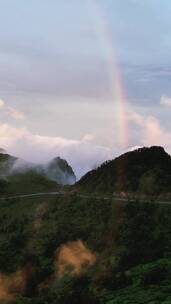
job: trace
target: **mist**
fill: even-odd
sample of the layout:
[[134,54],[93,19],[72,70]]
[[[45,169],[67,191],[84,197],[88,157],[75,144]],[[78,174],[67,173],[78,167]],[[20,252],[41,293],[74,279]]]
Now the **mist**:
[[72,169],[66,161],[58,157],[53,159],[49,162],[44,164],[38,164],[29,162],[19,158],[15,158],[11,156],[9,156],[5,153],[2,154],[6,155],[7,159],[2,162],[1,167],[1,178],[7,180],[14,176],[18,175],[22,175],[31,173],[31,172],[42,176],[42,175],[50,180],[54,181],[58,184],[63,185],[71,185],[75,183],[76,182],[76,178],[74,173]]
[[[94,167],[111,158],[118,153],[119,149],[116,148],[114,151],[112,149],[107,147],[100,144],[96,144],[92,142],[86,137],[80,140],[74,140],[57,137],[49,137],[45,136],[35,135],[24,129],[14,128],[10,126],[6,125],[0,125],[0,147],[6,150],[10,154],[29,163],[35,164],[37,165],[42,164],[44,165],[51,161],[54,158],[59,157],[66,160],[71,166],[76,176],[77,180],[88,171]],[[19,163],[15,165],[18,167],[27,167],[27,164],[21,164]]]

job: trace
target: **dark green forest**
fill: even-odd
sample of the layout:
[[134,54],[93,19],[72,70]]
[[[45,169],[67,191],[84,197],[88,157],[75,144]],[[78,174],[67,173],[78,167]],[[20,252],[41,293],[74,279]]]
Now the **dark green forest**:
[[151,196],[155,197],[155,198],[159,196],[171,198],[171,156],[164,151],[163,147],[153,146],[149,148],[144,147],[133,151],[128,152],[110,161],[104,163],[96,169],[89,172],[80,179],[77,184],[77,188],[81,191],[85,192],[88,191],[99,193],[119,193],[124,192],[128,195],[135,195],[138,197],[146,195],[147,197]]
[[[4,174],[0,180],[0,303],[5,304],[99,304],[171,304],[171,206],[170,202],[171,184],[171,157],[160,147],[153,147],[149,148],[142,148],[122,155],[114,160],[105,163],[87,174],[73,186],[61,186],[41,172],[31,169],[6,176],[5,170],[9,171],[9,159],[12,163],[16,160],[7,155],[1,155],[1,170]],[[18,194],[32,194],[43,191],[43,195],[24,197]],[[53,165],[50,171],[56,175],[56,166],[53,172]],[[58,191],[52,196],[51,191]]]
[[[0,295],[5,293],[7,297],[7,302],[19,304],[30,303],[36,304],[75,303],[106,303],[110,304],[121,303],[171,303],[171,223],[170,219],[171,213],[171,208],[169,204],[162,205],[160,204],[132,202],[123,204],[114,200],[93,199],[81,198],[75,194],[55,198],[27,199],[7,200],[0,203],[0,265],[1,279]],[[62,244],[67,244],[81,240],[85,247],[96,256],[96,261],[91,265],[81,265],[81,271],[76,274],[71,268],[67,266],[61,277],[55,270],[55,253]],[[24,287],[19,278],[19,272],[25,282]]]

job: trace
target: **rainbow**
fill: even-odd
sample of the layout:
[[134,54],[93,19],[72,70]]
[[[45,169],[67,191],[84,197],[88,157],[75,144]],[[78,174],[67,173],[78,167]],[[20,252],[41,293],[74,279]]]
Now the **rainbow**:
[[110,86],[112,99],[114,101],[115,111],[115,123],[117,131],[115,135],[118,143],[120,147],[125,148],[128,144],[128,131],[126,115],[126,95],[124,89],[123,81],[121,76],[121,72],[119,66],[117,63],[117,57],[114,51],[109,27],[107,23],[107,19],[103,14],[102,8],[101,8],[99,3],[95,0],[87,0],[88,10],[93,21],[95,27],[95,31],[96,31],[100,41],[101,47],[104,52],[105,58],[106,63],[107,73],[109,77]]

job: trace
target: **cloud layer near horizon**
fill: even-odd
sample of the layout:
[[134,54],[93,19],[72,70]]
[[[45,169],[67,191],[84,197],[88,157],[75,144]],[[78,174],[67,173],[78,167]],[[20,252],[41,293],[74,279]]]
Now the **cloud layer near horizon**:
[[78,178],[86,172],[91,169],[107,159],[110,159],[112,156],[111,150],[109,148],[90,143],[86,139],[78,140],[74,140],[58,137],[40,136],[42,135],[33,134],[24,128],[15,128],[10,125],[6,124],[0,124],[0,146],[8,152],[25,160],[37,163],[44,163],[57,156],[59,156],[67,160],[72,166]]
[[163,128],[159,120],[155,117],[150,115],[146,116],[130,110],[127,115],[130,134],[129,138],[129,142],[127,146],[122,146],[114,140],[112,146],[107,140],[113,137],[117,130],[110,128],[104,133],[95,134],[87,134],[80,140],[74,140],[61,137],[44,136],[30,132],[27,128],[15,127],[9,124],[0,123],[0,147],[4,149],[8,152],[28,161],[40,163],[46,162],[54,157],[59,156],[66,159],[72,166],[78,178],[104,161],[113,158],[121,153],[131,149],[137,146],[141,146],[162,145],[171,154],[171,133]]

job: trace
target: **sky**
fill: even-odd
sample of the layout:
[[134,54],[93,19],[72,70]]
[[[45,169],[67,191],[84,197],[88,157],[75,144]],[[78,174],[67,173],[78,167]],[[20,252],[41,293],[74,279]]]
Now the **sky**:
[[66,159],[72,166],[78,178],[107,159],[111,159],[123,152],[140,146],[161,145],[171,154],[171,55],[171,2],[167,0],[56,0],[0,0],[0,18],[1,22],[0,33],[0,146],[10,153],[29,161],[38,162],[45,162],[56,156],[60,156]]

